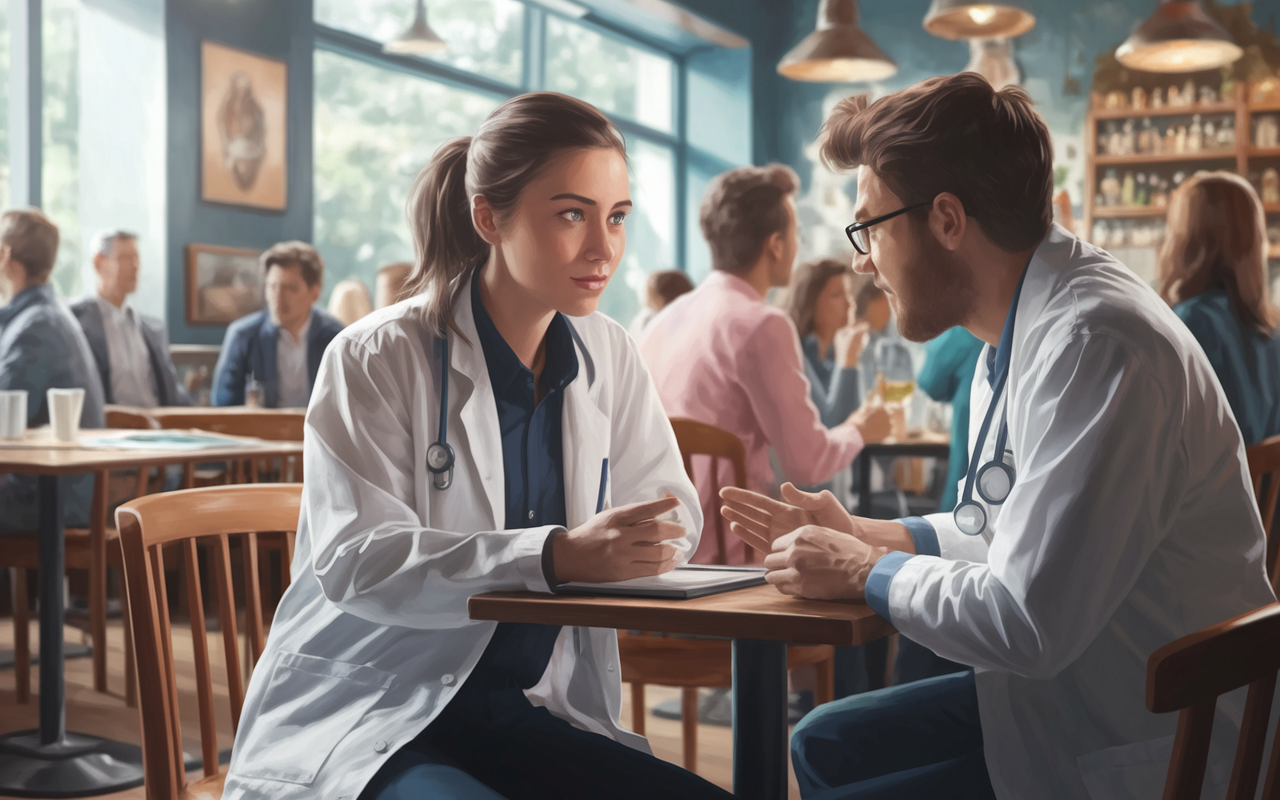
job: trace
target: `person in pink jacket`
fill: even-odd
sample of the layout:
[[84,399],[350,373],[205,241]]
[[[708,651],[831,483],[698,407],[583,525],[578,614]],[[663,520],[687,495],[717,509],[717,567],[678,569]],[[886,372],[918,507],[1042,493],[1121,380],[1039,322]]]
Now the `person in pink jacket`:
[[[890,417],[880,404],[866,404],[842,423],[827,429],[812,401],[796,327],[786,312],[765,302],[767,290],[788,285],[798,248],[797,222],[793,197],[799,185],[795,172],[782,164],[740,168],[718,175],[708,188],[700,210],[701,229],[711,249],[713,272],[697,289],[677,299],[650,321],[639,344],[668,415],[713,425],[738,435],[746,448],[748,489],[775,495],[777,483],[768,450],[775,450],[786,480],[802,485],[819,485],[850,465],[865,443],[887,437]],[[755,556],[738,537],[726,537],[723,554],[714,535],[704,535],[692,562],[749,564]],[[713,496],[709,464],[694,460],[695,478],[704,512],[704,531],[713,531],[720,501]],[[732,466],[722,460],[718,485],[733,485]]]

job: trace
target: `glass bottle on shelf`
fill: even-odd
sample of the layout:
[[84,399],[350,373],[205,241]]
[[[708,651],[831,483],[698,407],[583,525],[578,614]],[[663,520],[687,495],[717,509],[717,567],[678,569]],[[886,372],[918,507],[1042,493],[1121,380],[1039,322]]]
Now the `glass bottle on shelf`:
[[1136,177],[1135,182],[1134,204],[1140,207],[1144,207],[1150,205],[1150,196],[1148,188],[1147,174],[1139,172]]
[[1126,171],[1122,184],[1121,195],[1121,205],[1125,207],[1130,207],[1135,206],[1136,182],[1132,171]]
[[1176,152],[1176,128],[1171,124],[1167,129],[1165,136],[1162,150],[1166,153],[1172,153]]
[[1103,197],[1103,205],[1109,207],[1119,206],[1121,198],[1121,186],[1116,169],[1107,169],[1100,185],[1100,190]]
[[1203,140],[1203,145],[1204,149],[1217,149],[1217,129],[1211,117],[1204,121]]
[[1184,106],[1193,106],[1197,101],[1196,87],[1195,82],[1189,78],[1184,83],[1182,93],[1182,101]]
[[1105,132],[1099,137],[1098,146],[1098,155],[1119,155],[1112,143],[1117,141],[1117,130],[1118,126],[1116,122],[1112,121],[1107,123]]
[[1222,121],[1217,134],[1218,146],[1224,149],[1234,149],[1236,146],[1236,133],[1234,125],[1234,121],[1229,117],[1225,117]]
[[1164,100],[1163,91],[1159,86],[1153,90],[1150,101],[1151,108],[1155,109],[1159,109],[1163,108],[1165,104]]
[[1167,207],[1167,181],[1162,180],[1157,174],[1153,172],[1148,176],[1148,184],[1151,195],[1151,205],[1162,208]]
[[1134,124],[1134,120],[1128,120],[1124,122],[1122,142],[1121,146],[1122,150],[1121,154],[1127,156],[1133,155],[1136,151],[1136,138]]
[[1183,126],[1179,126],[1176,134],[1174,152],[1181,154],[1187,152],[1187,129],[1184,124]]
[[1204,140],[1203,133],[1203,128],[1200,115],[1193,115],[1192,125],[1189,130],[1187,142],[1187,152],[1192,153],[1199,152],[1203,147]]
[[1153,138],[1154,130],[1149,119],[1144,119],[1142,127],[1138,134],[1136,152],[1141,155],[1150,154],[1154,152]]

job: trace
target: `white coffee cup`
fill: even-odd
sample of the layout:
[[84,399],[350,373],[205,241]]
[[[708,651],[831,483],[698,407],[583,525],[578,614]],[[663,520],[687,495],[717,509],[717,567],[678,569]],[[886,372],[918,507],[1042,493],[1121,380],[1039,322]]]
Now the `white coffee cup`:
[[57,441],[72,442],[76,441],[80,425],[85,395],[85,390],[81,388],[58,389],[54,388],[48,390],[47,397],[50,414],[50,421]]
[[2,390],[0,394],[0,439],[20,439],[24,438],[27,422],[28,400],[28,392],[24,390]]

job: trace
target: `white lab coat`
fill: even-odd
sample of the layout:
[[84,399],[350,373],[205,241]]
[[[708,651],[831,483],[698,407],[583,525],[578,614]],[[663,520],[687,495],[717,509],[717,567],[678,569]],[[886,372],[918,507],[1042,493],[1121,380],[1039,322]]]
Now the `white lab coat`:
[[[503,458],[494,396],[473,319],[469,285],[454,300],[454,316],[466,339],[452,334],[448,440],[458,455],[452,487],[435,490],[425,463],[427,447],[437,438],[439,368],[420,322],[422,299],[409,300],[370,315],[339,333],[325,353],[306,418],[304,453],[306,478],[291,585],[281,601],[263,656],[250,681],[226,783],[225,798],[355,798],[385,760],[435,718],[473,670],[497,624],[468,619],[467,600],[472,594],[500,590],[548,591],[540,563],[544,541],[555,526],[505,531]],[[601,314],[571,320],[581,371],[563,394],[563,453],[568,527],[580,525],[596,513],[602,459],[609,457],[611,506],[659,498],[669,491],[681,500],[678,517],[687,530],[686,555],[695,549],[702,522],[697,493],[685,474],[675,438],[641,357],[624,329]],[[621,686],[614,629],[564,629],[542,681],[526,694],[570,723],[647,752],[647,742],[619,725]]]
[[[1003,506],[988,507],[990,525],[981,537],[961,534],[948,513],[927,516],[937,531],[941,556],[908,559],[889,585],[891,620],[902,633],[949,659],[974,666],[986,759],[997,796],[1004,800],[1036,798],[1157,798],[1161,796],[1178,715],[1149,713],[1144,705],[1147,658],[1159,647],[1192,632],[1274,601],[1264,569],[1265,542],[1238,428],[1209,363],[1191,334],[1152,290],[1112,257],[1055,226],[1029,264],[1016,316],[1007,393],[1009,436],[1018,481]],[[1224,795],[1244,699],[1239,692],[1220,699],[1205,797]],[[984,350],[972,386],[970,453],[991,399]],[[996,412],[981,463],[991,460],[1000,413]]]

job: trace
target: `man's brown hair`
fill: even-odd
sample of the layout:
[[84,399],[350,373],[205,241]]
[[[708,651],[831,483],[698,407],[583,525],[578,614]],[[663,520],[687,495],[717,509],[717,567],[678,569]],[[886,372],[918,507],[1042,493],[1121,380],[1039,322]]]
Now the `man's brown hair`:
[[799,178],[790,167],[774,163],[761,167],[742,167],[729,170],[713,179],[704,196],[700,211],[701,230],[710,247],[713,268],[734,274],[741,274],[750,270],[762,253],[765,243],[771,235],[786,230],[789,218],[785,200],[799,189]]
[[0,217],[0,246],[9,246],[10,257],[24,267],[29,282],[44,283],[54,267],[59,243],[59,230],[39,209],[33,208],[7,210]]
[[300,270],[303,278],[309,288],[322,284],[324,276],[324,263],[318,251],[310,244],[297,240],[277,243],[264,252],[259,259],[264,278],[272,266],[278,266],[287,269],[296,265]]
[[1053,155],[1049,130],[1024,90],[1013,86],[996,91],[984,77],[970,72],[929,79],[869,104],[865,95],[848,98],[836,106],[820,133],[821,156],[829,166],[845,170],[867,165],[906,205],[931,202],[941,192],[953,193],[992,243],[1014,254],[1034,248],[1047,234],[1052,223]]

